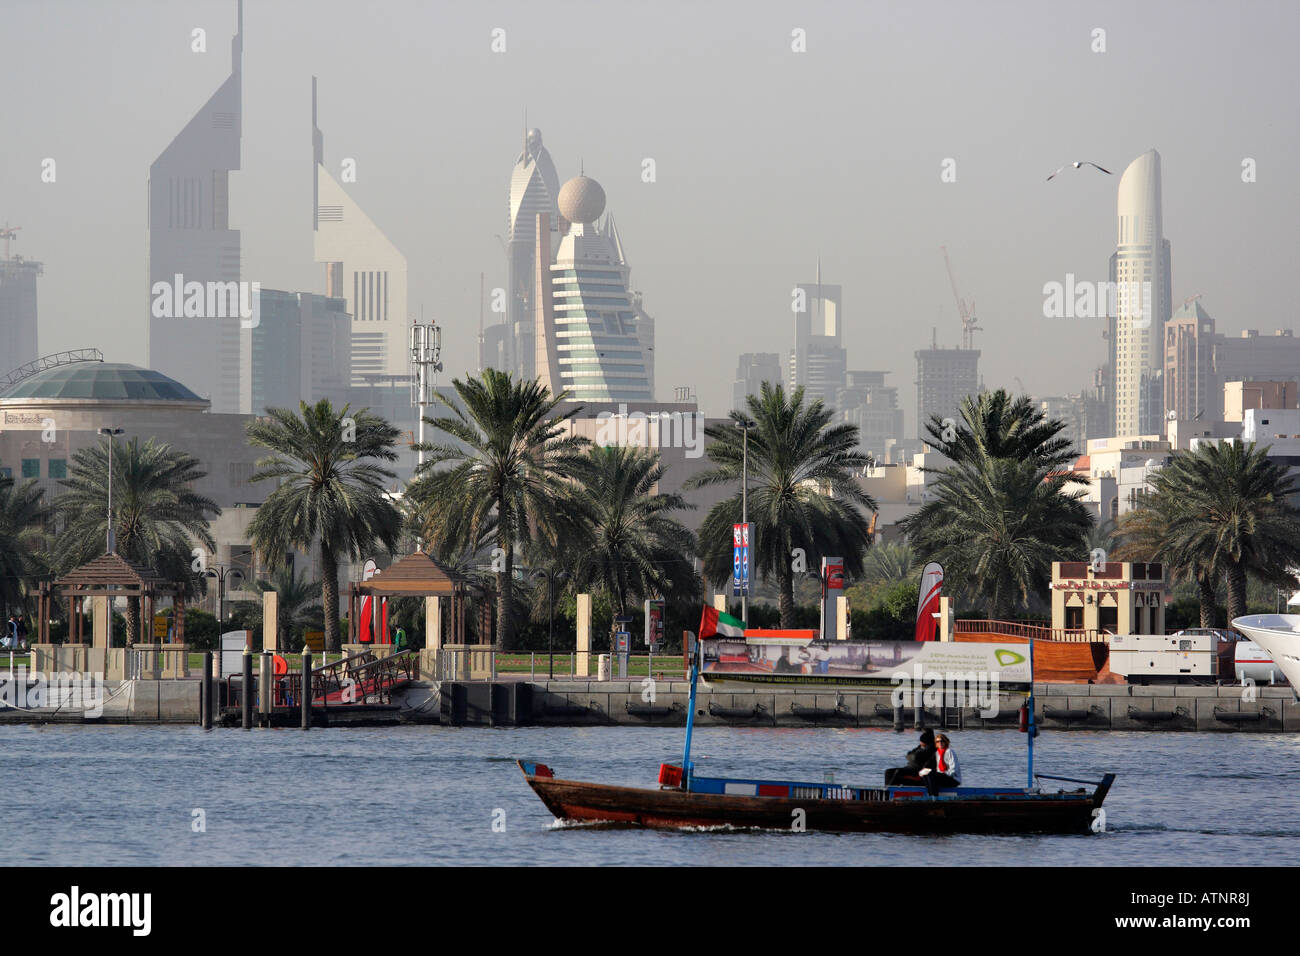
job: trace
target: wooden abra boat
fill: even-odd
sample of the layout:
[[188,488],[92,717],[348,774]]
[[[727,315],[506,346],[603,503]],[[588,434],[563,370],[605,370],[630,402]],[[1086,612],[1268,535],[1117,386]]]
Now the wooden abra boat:
[[852,832],[937,833],[1090,833],[1116,775],[1107,773],[1100,782],[1038,775],[1038,779],[1084,784],[1090,787],[1050,793],[1035,789],[957,787],[932,798],[920,787],[860,787],[818,783],[691,777],[689,791],[681,785],[682,769],[667,765],[661,768],[661,788],[657,790],[558,779],[545,764],[517,761],[525,779],[557,819],[656,828],[718,827],[822,830]]
[[[1104,828],[1103,802],[1116,776],[1108,773],[1099,782],[1033,773],[1033,740],[1036,735],[1033,700],[1034,642],[1028,645],[1028,701],[1021,711],[1021,728],[1027,735],[1027,776],[1025,788],[946,788],[933,796],[919,786],[864,787],[782,780],[712,778],[696,775],[690,758],[698,681],[703,658],[701,640],[691,650],[691,682],[682,765],[661,765],[658,790],[557,779],[547,765],[521,760],[517,762],[527,782],[557,819],[658,828],[721,827],[904,833],[1087,833]],[[1084,785],[1074,790],[1043,791],[1039,779]]]

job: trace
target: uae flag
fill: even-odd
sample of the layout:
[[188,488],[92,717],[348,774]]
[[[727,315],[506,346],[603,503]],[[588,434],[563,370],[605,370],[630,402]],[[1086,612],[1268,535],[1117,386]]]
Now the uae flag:
[[704,639],[717,636],[734,637],[743,637],[745,628],[744,622],[725,613],[719,612],[715,608],[705,605],[700,625],[699,638]]

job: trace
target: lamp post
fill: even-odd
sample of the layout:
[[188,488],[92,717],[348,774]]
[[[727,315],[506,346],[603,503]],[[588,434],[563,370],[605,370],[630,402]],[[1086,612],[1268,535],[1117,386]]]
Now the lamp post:
[[225,593],[227,579],[237,579],[242,582],[244,575],[242,571],[237,568],[220,565],[215,565],[207,568],[204,572],[205,576],[215,578],[218,582],[218,600],[219,604],[218,613],[218,624],[224,624]]
[[113,456],[114,436],[122,434],[125,429],[112,427],[98,428],[98,433],[108,437],[108,496],[106,553],[112,554],[115,550],[115,535],[113,525],[112,496],[113,470]]
[[[747,529],[747,440],[749,430],[754,429],[758,423],[745,419],[733,423],[735,427],[742,429],[742,535]],[[747,576],[743,582],[741,594],[742,604],[742,621],[748,622],[748,603],[749,581]]]
[[549,612],[548,639],[548,679],[553,679],[553,649],[555,586],[557,581],[562,584],[569,580],[569,572],[561,570],[557,572],[552,568],[538,570],[533,572],[534,581],[543,576],[548,580]]

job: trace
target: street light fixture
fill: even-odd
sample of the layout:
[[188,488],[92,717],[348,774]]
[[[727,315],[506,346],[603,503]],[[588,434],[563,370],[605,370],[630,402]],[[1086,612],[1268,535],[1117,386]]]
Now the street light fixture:
[[[732,422],[735,427],[742,429],[742,534],[747,528],[747,447],[748,431],[758,426],[756,422],[746,419]],[[748,604],[749,582],[747,577],[743,583],[741,595],[742,605],[741,621],[748,622]]]
[[563,570],[556,572],[553,568],[533,570],[532,575],[534,581],[544,577],[548,580],[549,611],[548,642],[548,679],[554,679],[553,669],[554,661],[553,642],[554,622],[555,585],[558,581],[561,585],[568,581],[570,576],[568,572]]
[[239,568],[217,564],[209,567],[203,572],[205,576],[215,578],[218,582],[218,620],[219,624],[224,624],[224,618],[226,583],[228,579],[243,582],[245,575]]
[[98,433],[108,437],[108,510],[107,515],[108,519],[106,541],[106,553],[111,554],[115,552],[115,534],[113,524],[112,497],[113,467],[113,456],[114,436],[123,434],[124,428],[107,427],[98,429]]

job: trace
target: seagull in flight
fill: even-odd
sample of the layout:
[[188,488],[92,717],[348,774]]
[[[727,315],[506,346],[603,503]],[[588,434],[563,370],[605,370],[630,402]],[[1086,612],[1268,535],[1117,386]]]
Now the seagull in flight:
[[1094,163],[1086,161],[1076,161],[1072,163],[1064,165],[1056,170],[1055,172],[1047,177],[1047,181],[1049,181],[1064,170],[1068,166],[1072,166],[1076,169],[1086,166],[1091,166],[1110,176],[1110,171]]

